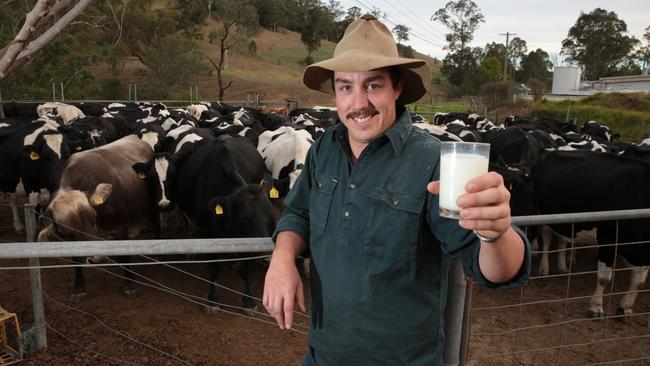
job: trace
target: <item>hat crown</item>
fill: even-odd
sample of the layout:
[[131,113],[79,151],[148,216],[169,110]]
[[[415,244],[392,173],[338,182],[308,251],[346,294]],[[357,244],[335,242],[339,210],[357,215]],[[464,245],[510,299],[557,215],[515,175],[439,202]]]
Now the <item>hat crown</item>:
[[396,43],[389,29],[383,24],[372,14],[367,14],[349,24],[342,38],[337,45],[334,52],[334,58],[348,52],[358,52],[380,56],[398,58],[399,56]]

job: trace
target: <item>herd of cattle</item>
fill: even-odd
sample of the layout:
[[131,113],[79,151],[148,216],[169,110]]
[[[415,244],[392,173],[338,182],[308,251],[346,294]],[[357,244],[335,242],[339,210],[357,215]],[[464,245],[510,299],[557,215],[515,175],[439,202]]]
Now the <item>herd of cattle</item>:
[[[195,236],[203,237],[266,237],[272,235],[282,200],[300,174],[309,146],[329,127],[337,123],[337,111],[322,108],[264,113],[252,108],[235,107],[220,103],[194,104],[181,109],[150,103],[76,104],[47,103],[39,105],[5,105],[7,119],[0,121],[0,190],[11,195],[27,195],[31,203],[42,206],[44,227],[38,235],[39,241],[68,240],[126,239],[135,237],[149,227],[156,237],[160,237],[160,212],[178,207]],[[509,117],[503,125],[497,125],[475,114],[438,113],[431,124],[416,113],[412,115],[415,125],[443,141],[483,141],[491,144],[490,169],[499,172],[511,193],[511,207],[513,216],[573,212],[602,211],[650,207],[650,145],[615,142],[617,135],[601,124],[590,122],[577,131],[575,125],[542,118]],[[595,229],[599,245],[597,286],[590,309],[594,316],[603,316],[602,293],[612,277],[614,257],[618,255],[634,268],[629,292],[621,301],[619,314],[631,313],[637,289],[644,283],[650,263],[650,252],[641,245],[611,246],[615,242],[641,242],[650,239],[648,218],[613,222],[584,223],[574,229],[569,225],[555,225],[528,230],[546,252],[553,236],[564,246],[578,230]],[[209,264],[211,282],[206,307],[208,312],[216,311],[218,264]],[[247,264],[245,260],[238,271],[245,282],[243,299],[246,306],[252,308]],[[77,267],[73,295],[77,299],[86,293],[81,267]],[[130,271],[126,271],[125,292],[136,294]],[[13,205],[14,226],[17,231],[25,230]],[[548,256],[541,259],[540,274],[548,274]],[[566,271],[566,260],[563,251],[558,260],[558,270]]]

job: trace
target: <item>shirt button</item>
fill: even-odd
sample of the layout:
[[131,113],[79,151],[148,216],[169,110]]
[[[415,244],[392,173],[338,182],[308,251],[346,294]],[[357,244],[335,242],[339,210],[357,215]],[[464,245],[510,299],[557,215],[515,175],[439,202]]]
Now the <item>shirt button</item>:
[[357,186],[353,183],[348,186],[352,189],[355,189],[356,187]]
[[345,217],[349,217],[350,216],[348,211],[347,210],[344,214]]

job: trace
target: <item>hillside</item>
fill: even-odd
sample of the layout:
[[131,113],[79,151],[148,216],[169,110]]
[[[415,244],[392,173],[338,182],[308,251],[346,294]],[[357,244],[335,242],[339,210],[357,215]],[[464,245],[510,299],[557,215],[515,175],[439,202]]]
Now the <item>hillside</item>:
[[[233,80],[233,84],[225,93],[225,101],[238,101],[255,100],[256,93],[263,93],[263,100],[294,100],[301,106],[324,105],[333,105],[333,99],[328,95],[307,89],[302,83],[302,75],[306,50],[297,33],[282,29],[277,32],[262,29],[260,33],[253,38],[258,50],[254,55],[247,52],[233,52],[229,58],[229,67],[224,73],[226,81]],[[144,67],[137,59],[131,58],[115,73],[110,72],[106,65],[98,65],[90,68],[99,80],[114,78],[120,80],[124,89],[124,98],[128,98],[128,83],[138,83],[137,70]],[[218,93],[216,71],[212,71],[196,76],[200,100],[216,100]],[[315,60],[319,61],[332,56],[336,43],[322,40],[321,47],[314,55]],[[206,36],[199,46],[202,52],[209,55],[214,59],[218,57],[218,45],[209,43]],[[419,58],[425,59],[436,73],[440,66],[432,58],[419,54]],[[143,100],[148,99],[141,85],[138,92],[138,99]],[[178,99],[189,99],[189,90],[183,95],[179,95]],[[441,94],[440,86],[434,85],[434,94]],[[209,23],[205,28],[205,35],[215,25]],[[425,96],[423,100],[429,101],[431,96]]]

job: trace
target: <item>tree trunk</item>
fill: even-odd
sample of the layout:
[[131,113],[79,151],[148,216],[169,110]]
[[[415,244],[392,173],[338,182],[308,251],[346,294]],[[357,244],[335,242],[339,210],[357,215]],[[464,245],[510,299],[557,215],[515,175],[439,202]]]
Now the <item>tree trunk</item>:
[[37,23],[47,12],[47,0],[39,0],[31,11],[26,15],[25,22],[13,41],[3,50],[2,58],[0,58],[0,81],[8,76],[8,71],[16,59],[20,52],[24,49],[29,37],[34,30]]
[[25,24],[12,43],[3,50],[5,52],[0,51],[0,81],[19,69],[35,56],[36,53],[50,42],[73,20],[82,13],[92,0],[80,0],[64,15],[58,19],[56,23],[40,36],[25,46],[25,43],[29,35],[34,31],[36,26],[42,24],[43,18],[48,19],[53,18],[57,13],[63,9],[63,5],[71,4],[73,0],[65,0],[56,3],[50,10],[46,10],[47,0],[39,0],[35,7],[26,16]]

